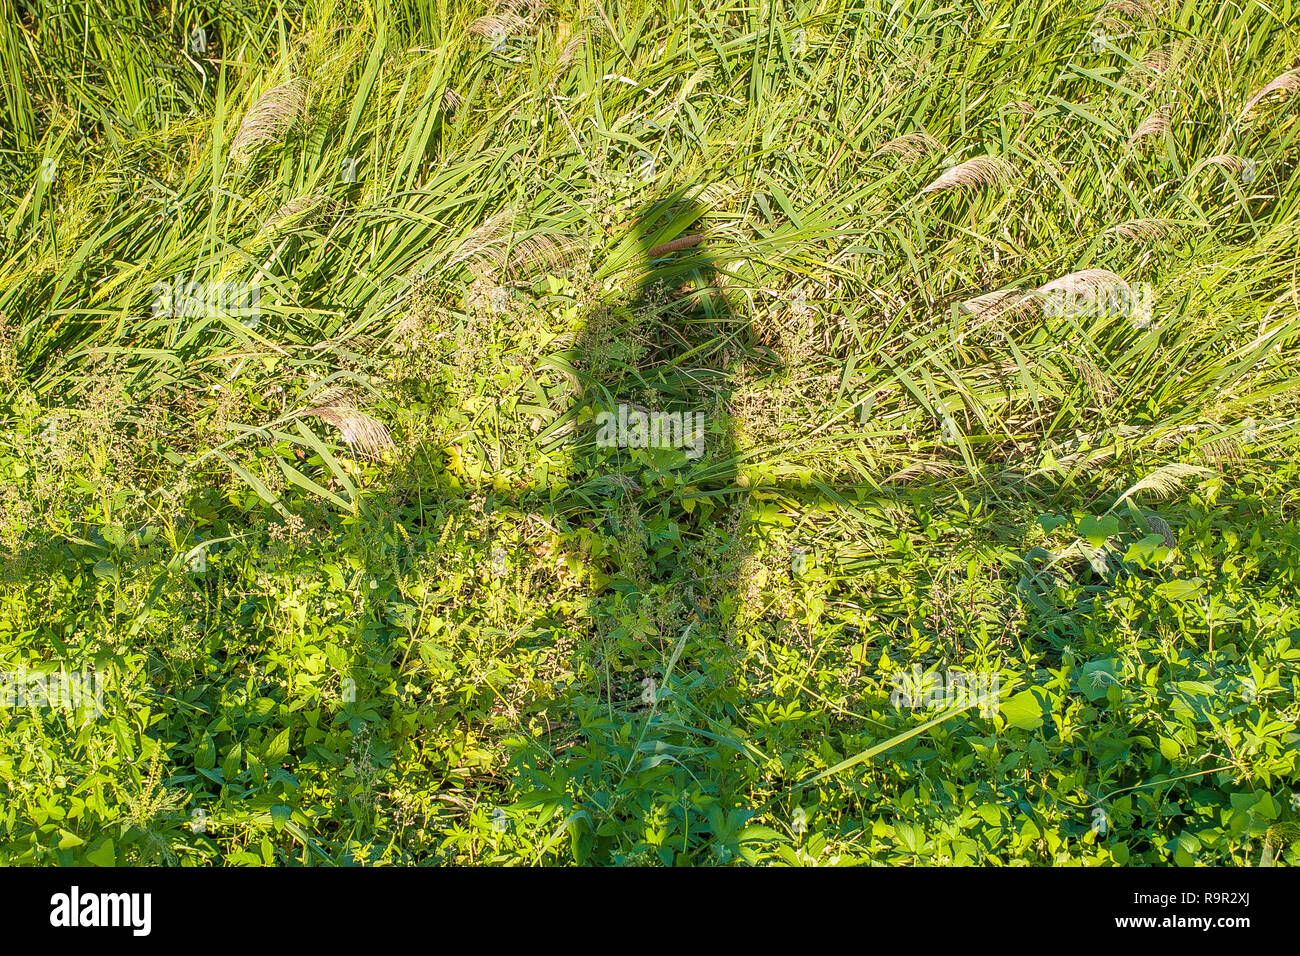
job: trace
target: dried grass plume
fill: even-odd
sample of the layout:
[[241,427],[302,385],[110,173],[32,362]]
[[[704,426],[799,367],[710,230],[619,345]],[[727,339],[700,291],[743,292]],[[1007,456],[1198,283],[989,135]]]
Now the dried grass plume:
[[994,155],[983,155],[968,160],[949,169],[921,190],[922,195],[933,192],[956,188],[971,189],[992,185],[1004,185],[1012,181],[1019,173],[1009,161]]
[[942,145],[924,129],[889,140],[871,154],[872,158],[887,155],[896,155],[906,163],[913,163],[928,154],[942,149]]
[[307,98],[306,84],[300,79],[294,79],[277,86],[262,95],[247,112],[229,149],[229,155],[232,160],[242,163],[267,144],[280,140],[286,132],[302,119],[306,112]]
[[377,460],[382,458],[386,450],[392,447],[393,443],[390,431],[384,423],[358,408],[345,388],[333,388],[325,391],[319,398],[320,404],[306,409],[301,413],[305,417],[314,417],[333,425],[339,429],[344,441],[353,453],[368,458]]
[[1282,91],[1293,93],[1300,89],[1300,69],[1294,69],[1285,72],[1276,77],[1251,97],[1239,114],[1238,119],[1245,116],[1259,102],[1266,96],[1273,92]]
[[1140,141],[1151,136],[1160,135],[1170,129],[1170,118],[1172,110],[1170,106],[1162,106],[1147,117],[1137,126],[1129,137],[1126,144],[1130,148]]

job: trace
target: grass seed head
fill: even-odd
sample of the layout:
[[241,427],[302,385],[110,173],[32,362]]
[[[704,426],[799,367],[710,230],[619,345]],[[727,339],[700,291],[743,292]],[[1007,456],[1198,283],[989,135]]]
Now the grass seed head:
[[1131,148],[1140,141],[1146,138],[1163,134],[1170,129],[1170,117],[1172,110],[1170,106],[1166,105],[1159,108],[1139,123],[1127,140],[1126,145]]
[[1148,243],[1152,243],[1165,240],[1176,234],[1182,224],[1176,220],[1165,218],[1136,218],[1108,227],[1103,234]]
[[259,98],[245,116],[229,149],[229,157],[236,162],[242,163],[267,144],[281,140],[285,133],[305,116],[307,99],[305,83],[299,79],[294,79],[273,88]]
[[913,163],[930,153],[936,152],[942,149],[942,145],[924,129],[889,140],[872,153],[872,158],[887,155],[896,155],[906,163]]
[[1241,111],[1238,118],[1244,117],[1258,103],[1265,97],[1273,92],[1282,91],[1292,93],[1300,89],[1300,69],[1294,69],[1285,72],[1276,77],[1263,87],[1250,98]]
[[322,404],[308,408],[301,413],[305,417],[314,417],[333,425],[338,428],[345,442],[354,454],[376,460],[382,458],[386,450],[394,446],[391,433],[385,424],[357,407],[346,391],[341,389],[329,389],[321,396]]
[[921,194],[957,188],[970,190],[985,186],[1006,185],[1017,177],[1019,171],[1008,161],[996,155],[983,155],[968,160],[949,169],[921,190]]

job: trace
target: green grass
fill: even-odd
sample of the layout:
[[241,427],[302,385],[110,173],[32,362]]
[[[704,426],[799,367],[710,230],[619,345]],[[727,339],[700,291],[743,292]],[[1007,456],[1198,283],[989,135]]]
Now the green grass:
[[[103,680],[102,712],[0,701],[0,860],[11,863],[176,864],[1299,864],[1300,584],[1300,245],[1297,10],[1292,3],[744,3],[731,0],[303,3],[0,0],[0,672],[94,672]],[[595,417],[618,406],[706,415],[706,450],[601,447]],[[895,678],[913,670],[997,675],[1001,706],[898,707]],[[256,310],[190,309],[169,299],[191,281],[204,290],[257,288]],[[1052,308],[1060,287],[1098,293],[1106,308]],[[1112,306],[1150,297],[1150,316]]]

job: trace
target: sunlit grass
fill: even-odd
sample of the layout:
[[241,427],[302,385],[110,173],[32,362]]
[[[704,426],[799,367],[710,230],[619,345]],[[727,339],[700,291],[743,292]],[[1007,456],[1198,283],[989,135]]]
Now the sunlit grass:
[[[114,675],[108,713],[80,738],[50,714],[0,734],[0,776],[34,802],[55,791],[88,803],[76,824],[0,822],[0,853],[17,860],[370,861],[892,861],[1254,862],[1294,783],[1295,625],[1299,309],[1295,28],[1264,4],[1038,3],[434,2],[190,4],[0,0],[0,360],[5,588],[0,653],[12,666],[96,661]],[[924,733],[888,703],[890,674],[913,664],[1004,672],[1004,687],[1057,694],[1048,720],[1022,695],[1006,720],[961,712]],[[623,403],[707,413],[708,454],[602,452],[591,439],[596,411]],[[1198,781],[1203,807],[1266,808],[1209,836],[1140,795],[1173,778]],[[1178,716],[1190,683],[1215,687],[1220,723]],[[790,828],[792,810],[816,791],[819,844]],[[1092,829],[1092,806],[1135,787],[1113,814],[1110,844]],[[254,308],[212,308],[213,290],[256,288]],[[1108,661],[1116,701],[1077,683]],[[186,799],[140,816],[157,786]],[[39,744],[52,767],[17,769]],[[201,806],[213,832],[191,830],[186,814]],[[639,706],[650,679],[673,693]],[[191,282],[209,298],[186,307]]]

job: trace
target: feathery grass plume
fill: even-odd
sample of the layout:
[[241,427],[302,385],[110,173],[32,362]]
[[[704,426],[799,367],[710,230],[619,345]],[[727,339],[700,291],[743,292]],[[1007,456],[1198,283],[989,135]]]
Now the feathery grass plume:
[[949,169],[921,190],[922,195],[933,192],[955,188],[972,189],[989,185],[1005,185],[1018,176],[1018,171],[1010,162],[996,155],[983,155],[972,158]]
[[539,234],[525,238],[514,244],[509,260],[506,264],[506,271],[514,276],[523,273],[550,272],[562,268],[573,261],[575,251],[582,245],[577,238],[563,235],[557,236]]
[[515,211],[511,208],[505,208],[487,219],[470,233],[447,262],[448,268],[464,262],[478,278],[505,265],[505,239],[515,218]]
[[332,198],[321,195],[310,195],[297,198],[283,205],[269,217],[264,228],[269,232],[292,220],[316,221],[339,213],[344,208],[342,204]]
[[555,72],[558,74],[568,69],[576,60],[588,42],[588,36],[585,32],[572,38],[565,44],[556,62]]
[[1140,491],[1150,491],[1158,498],[1167,498],[1181,488],[1183,480],[1190,477],[1206,477],[1216,474],[1212,469],[1180,462],[1174,462],[1159,467],[1130,487],[1117,499],[1112,509]]
[[1118,393],[1113,381],[1088,355],[1078,352],[1067,352],[1066,357],[1078,373],[1079,377],[1100,403],[1108,405],[1116,398]]
[[1139,141],[1150,136],[1162,134],[1170,129],[1170,119],[1172,108],[1167,105],[1159,108],[1141,122],[1129,137],[1125,145],[1131,148]]
[[1294,92],[1300,89],[1300,69],[1293,69],[1280,74],[1267,84],[1251,97],[1238,115],[1238,119],[1244,117],[1260,101],[1268,94],[1279,91]]
[[1114,235],[1122,238],[1144,242],[1157,242],[1168,238],[1177,232],[1180,226],[1186,224],[1177,220],[1162,218],[1136,218],[1108,227],[1102,235]]
[[1224,153],[1205,158],[1197,162],[1188,172],[1188,179],[1203,169],[1212,166],[1221,168],[1233,175],[1238,174],[1250,164],[1248,159],[1232,154]]
[[1159,23],[1164,16],[1163,4],[1150,0],[1112,0],[1103,7],[1103,11],[1113,11],[1121,15],[1149,23]]
[[463,102],[463,97],[456,91],[448,86],[444,91],[442,98],[442,104],[445,111],[450,114],[454,114],[459,109]]
[[1146,316],[1147,306],[1136,305],[1139,301],[1129,284],[1116,273],[1102,269],[1087,269],[1062,276],[1039,287],[1036,292],[1042,303],[1046,313],[1066,308],[1067,304],[1076,302],[1082,296],[1086,307],[1106,303],[1108,313],[1112,303],[1124,303],[1123,308],[1130,309],[1136,307],[1141,310],[1136,314]]
[[887,155],[898,155],[905,163],[913,163],[929,153],[941,150],[943,146],[924,129],[892,139],[885,143],[871,154],[871,158]]
[[357,407],[345,388],[330,388],[319,396],[320,404],[306,409],[300,414],[304,417],[314,417],[333,425],[338,428],[345,442],[353,453],[375,460],[381,459],[385,450],[393,446],[391,433],[385,424]]
[[546,9],[546,0],[500,0],[496,5],[496,9],[516,13],[523,11],[535,12]]
[[931,462],[916,462],[882,479],[881,484],[886,485],[905,482],[922,475],[939,476],[951,474],[959,469],[959,465],[937,461]]
[[1163,77],[1170,75],[1176,68],[1181,71],[1194,67],[1196,60],[1190,54],[1196,49],[1187,43],[1168,43],[1154,49],[1133,65],[1125,72],[1126,79],[1141,83],[1148,90],[1157,85]]
[[1208,441],[1200,446],[1199,451],[1204,460],[1213,464],[1220,469],[1230,467],[1246,460],[1241,450],[1241,446],[1239,442],[1230,437],[1226,437]]
[[980,295],[960,303],[959,308],[975,316],[981,326],[999,319],[1016,317],[1027,313],[1035,307],[1038,301],[1036,291],[1025,292],[1020,290],[1001,290]]
[[691,189],[684,196],[707,209],[724,208],[742,195],[748,195],[742,183],[734,180],[729,180],[709,183],[708,185]]
[[1167,72],[1172,65],[1175,53],[1175,48],[1171,43],[1157,48],[1145,56],[1128,71],[1129,75],[1142,72],[1159,76]]
[[238,131],[229,148],[229,155],[232,160],[242,163],[266,144],[277,141],[305,115],[307,102],[306,85],[301,79],[295,78],[268,91],[259,98],[244,116]]
[[471,22],[467,29],[469,34],[495,40],[519,32],[527,27],[527,22],[520,17],[513,14],[502,14],[481,17]]
[[1205,44],[1192,41],[1181,41],[1162,45],[1148,53],[1125,72],[1126,79],[1139,83],[1147,90],[1155,89],[1164,79],[1176,87],[1190,81],[1192,77],[1197,76],[1201,66],[1213,49]]
[[1114,272],[1103,269],[1085,269],[1062,276],[1045,284],[1037,289],[1038,294],[1044,296],[1057,292],[1073,295],[1093,293],[1101,289],[1121,287],[1130,296],[1132,291],[1127,282]]

